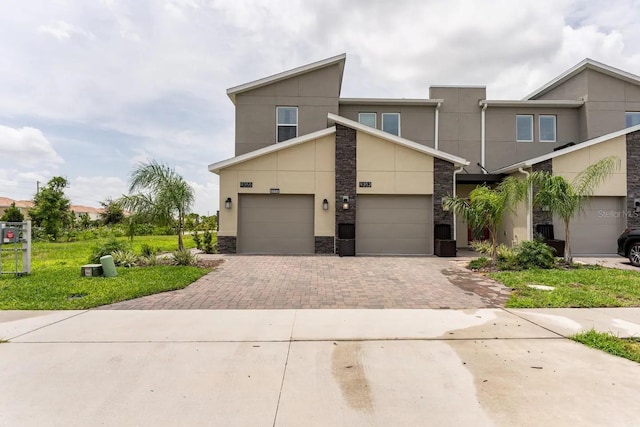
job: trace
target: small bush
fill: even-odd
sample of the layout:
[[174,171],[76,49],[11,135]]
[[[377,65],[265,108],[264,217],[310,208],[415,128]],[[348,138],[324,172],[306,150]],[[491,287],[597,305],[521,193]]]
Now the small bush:
[[197,265],[197,257],[187,249],[182,250],[178,250],[172,253],[171,263],[174,265],[185,266],[193,266]]
[[555,265],[555,259],[553,250],[546,244],[538,240],[532,240],[530,241],[524,241],[519,248],[517,255],[517,261],[518,265],[525,269],[539,268],[546,269],[552,269]]
[[492,260],[484,256],[471,260],[468,267],[473,270],[480,270],[484,268],[486,268],[491,265]]
[[201,248],[200,249],[204,251],[207,254],[212,254],[216,252],[216,248],[214,244],[212,243],[212,239],[213,237],[211,232],[207,230],[206,230],[203,235],[203,243]]
[[99,246],[94,246],[92,249],[92,253],[89,259],[89,262],[94,263],[99,263],[102,256],[108,255],[112,255],[116,251],[130,251],[130,246],[125,242],[116,240],[114,237],[103,244]]
[[[492,256],[492,245],[490,241],[484,240],[482,241],[472,241],[471,246],[475,251],[483,255],[488,256]],[[503,244],[498,244],[497,249],[498,259],[506,260],[515,256],[517,252],[515,248],[510,248]]]
[[150,256],[145,256],[139,257],[138,261],[138,265],[144,267],[149,267],[154,266],[162,264],[156,255],[148,255]]
[[139,258],[134,252],[127,250],[115,250],[112,254],[114,262],[116,266],[127,267],[134,267],[138,264]]
[[202,249],[202,240],[198,232],[196,231],[194,231],[192,235],[192,237],[196,245],[196,248],[200,250]]
[[141,255],[144,257],[149,257],[154,256],[159,252],[159,248],[154,247],[144,242],[141,246]]

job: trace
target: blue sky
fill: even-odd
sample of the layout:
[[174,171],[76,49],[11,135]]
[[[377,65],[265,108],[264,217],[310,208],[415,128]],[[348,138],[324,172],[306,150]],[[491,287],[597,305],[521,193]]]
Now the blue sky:
[[234,155],[234,110],[225,89],[346,51],[347,57],[342,97],[427,97],[429,84],[486,84],[489,98],[520,98],[587,57],[640,75],[640,28],[634,20],[640,15],[640,1],[624,0],[609,2],[557,0],[515,1],[307,0],[270,1],[234,0],[31,0],[5,3],[0,8],[0,196],[22,199],[32,198],[37,181],[45,182],[59,174],[72,183],[67,192],[73,203],[97,206],[99,201],[126,193],[128,176],[137,162],[154,159],[175,167],[196,189],[196,213],[213,214],[218,208],[218,179],[207,171],[207,165]]

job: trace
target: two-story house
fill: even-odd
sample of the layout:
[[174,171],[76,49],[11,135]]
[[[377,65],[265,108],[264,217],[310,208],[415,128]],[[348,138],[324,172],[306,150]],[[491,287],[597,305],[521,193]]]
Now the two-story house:
[[[640,77],[587,59],[521,100],[488,100],[483,86],[431,86],[428,98],[405,99],[341,98],[340,94],[346,58],[344,54],[228,89],[227,94],[236,107],[235,157],[209,165],[209,171],[220,175],[220,205],[218,250],[222,253],[336,254],[336,239],[355,237],[355,251],[359,254],[433,254],[434,226],[449,225],[459,247],[467,246],[472,234],[462,220],[443,208],[442,199],[449,195],[466,196],[477,184],[498,182],[507,174],[525,174],[540,168],[570,177],[605,155],[617,154],[623,162],[619,171],[600,187],[584,215],[576,219],[573,245],[576,253],[615,253],[615,238],[627,224],[640,226],[640,213],[634,216],[636,199],[640,199],[640,173],[636,164],[640,157]],[[508,216],[499,236],[507,245],[532,238],[536,223],[554,223],[558,235],[563,227],[542,210],[523,204],[516,214]]]

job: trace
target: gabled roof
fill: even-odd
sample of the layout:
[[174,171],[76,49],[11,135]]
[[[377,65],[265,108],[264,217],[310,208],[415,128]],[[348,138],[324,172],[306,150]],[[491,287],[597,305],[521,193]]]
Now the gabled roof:
[[636,125],[622,130],[611,133],[562,149],[541,156],[517,163],[492,171],[491,174],[506,174],[515,172],[520,168],[528,168],[536,164],[567,154],[590,147],[594,145],[608,141],[612,139],[632,133],[640,130],[640,125]]
[[524,100],[530,100],[543,95],[586,69],[591,69],[636,85],[640,85],[640,77],[635,75],[599,62],[589,58],[586,58],[578,64],[536,90],[524,98]]
[[212,164],[208,166],[209,171],[218,174],[220,170],[231,166],[257,158],[261,156],[275,152],[297,145],[335,133],[335,127],[329,127],[331,128],[324,129],[278,143],[228,159]]
[[340,77],[339,86],[341,87],[345,61],[346,61],[346,53],[344,53],[339,55],[299,67],[267,77],[227,89],[227,94],[234,104],[236,95],[241,93],[284,80],[293,77],[334,65],[338,64],[340,68]]
[[335,114],[329,113],[328,118],[329,122],[338,123],[342,125],[371,135],[394,143],[437,158],[451,162],[458,166],[471,164],[465,159],[434,149],[404,138],[396,136],[391,134],[362,124]]

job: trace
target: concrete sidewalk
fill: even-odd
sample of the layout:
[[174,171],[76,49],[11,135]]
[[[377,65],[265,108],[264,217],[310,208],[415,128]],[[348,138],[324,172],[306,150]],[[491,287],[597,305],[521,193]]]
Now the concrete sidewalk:
[[519,425],[635,425],[640,409],[637,393],[640,376],[638,364],[572,342],[563,337],[591,327],[625,336],[640,336],[640,308],[618,309],[505,310],[501,309],[447,310],[224,310],[0,312],[0,337],[10,341],[0,345],[0,425],[175,425],[310,426]]

